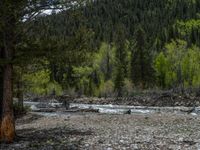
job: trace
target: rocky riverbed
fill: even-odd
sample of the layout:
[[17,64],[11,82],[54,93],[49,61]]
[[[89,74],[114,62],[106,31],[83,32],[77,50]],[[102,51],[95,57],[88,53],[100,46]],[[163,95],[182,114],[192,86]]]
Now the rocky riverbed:
[[0,149],[3,150],[65,150],[127,150],[137,150],[141,149],[152,150],[158,149],[165,150],[171,149],[172,150],[195,150],[200,149],[200,117],[187,114],[165,113],[141,114],[124,114],[120,115],[112,114],[101,114],[92,112],[83,112],[67,113],[68,112],[55,115],[40,115],[36,113],[29,113],[16,121],[16,125],[17,135],[19,136],[13,144],[1,144]]

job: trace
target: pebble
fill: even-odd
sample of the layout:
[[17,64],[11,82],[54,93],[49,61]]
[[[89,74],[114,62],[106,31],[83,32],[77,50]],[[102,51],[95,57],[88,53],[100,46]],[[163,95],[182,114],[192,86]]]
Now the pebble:
[[124,140],[121,140],[118,142],[123,143],[124,143]]
[[138,145],[136,144],[132,144],[130,145],[131,149],[138,149]]

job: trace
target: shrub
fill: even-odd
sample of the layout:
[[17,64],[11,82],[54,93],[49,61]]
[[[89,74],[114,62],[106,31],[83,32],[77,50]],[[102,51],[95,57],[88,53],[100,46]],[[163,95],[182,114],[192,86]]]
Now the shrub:
[[13,103],[14,116],[17,117],[22,116],[20,115],[26,114],[29,110],[30,112],[30,107],[26,106],[22,107],[17,104],[19,103]]
[[126,96],[130,96],[133,92],[133,83],[130,81],[132,80],[126,79],[124,81],[123,91],[123,95]]
[[110,80],[107,81],[101,84],[99,91],[99,96],[102,97],[112,97],[114,93],[114,83]]

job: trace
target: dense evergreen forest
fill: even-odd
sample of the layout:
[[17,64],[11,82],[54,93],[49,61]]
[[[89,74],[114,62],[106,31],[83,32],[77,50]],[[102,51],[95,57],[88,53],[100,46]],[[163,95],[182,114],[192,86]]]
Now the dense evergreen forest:
[[23,50],[33,51],[34,61],[25,67],[18,67],[17,71],[21,70],[23,83],[24,92],[39,94],[48,94],[52,93],[61,94],[63,93],[75,95],[100,96],[132,96],[134,89],[147,89],[151,88],[170,89],[175,89],[198,88],[200,84],[200,52],[199,47],[200,43],[200,2],[197,0],[162,0],[128,0],[124,1],[120,0],[97,0],[71,6],[68,10],[59,13],[53,12],[52,15],[44,15],[24,25],[33,27],[27,33],[25,38],[27,42],[18,47]]

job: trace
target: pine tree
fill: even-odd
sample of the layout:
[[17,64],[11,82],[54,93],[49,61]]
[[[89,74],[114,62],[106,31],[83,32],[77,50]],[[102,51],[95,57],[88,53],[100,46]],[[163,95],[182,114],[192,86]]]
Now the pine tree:
[[125,29],[123,25],[119,24],[116,28],[116,41],[115,39],[116,47],[116,55],[115,53],[116,61],[116,69],[115,82],[115,91],[117,92],[117,96],[119,97],[122,96],[123,93],[122,88],[123,90],[125,76],[127,75],[127,66],[128,68],[127,61],[127,52],[125,46]]
[[146,85],[151,82],[152,72],[153,72],[152,70],[151,63],[152,65],[150,52],[147,48],[146,45],[146,36],[145,32],[141,26],[139,26],[135,33],[135,45],[136,46],[132,47],[131,61],[131,77],[132,81],[135,85],[139,85],[141,88],[145,88]]

